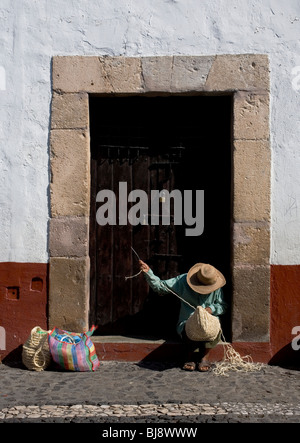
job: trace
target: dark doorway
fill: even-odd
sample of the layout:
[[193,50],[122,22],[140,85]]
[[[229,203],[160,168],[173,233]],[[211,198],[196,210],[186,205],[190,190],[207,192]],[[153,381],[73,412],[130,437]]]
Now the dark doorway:
[[[163,97],[129,96],[123,97],[90,97],[91,171],[90,257],[91,269],[90,321],[98,326],[98,334],[105,335],[154,336],[161,338],[171,338],[176,336],[175,332],[179,307],[179,302],[174,295],[161,297],[149,290],[142,274],[125,282],[125,276],[132,276],[139,271],[138,260],[132,251],[131,245],[160,279],[167,279],[188,271],[193,264],[201,262],[211,263],[223,272],[228,282],[225,288],[227,301],[230,305],[231,259],[231,126],[232,104],[231,96],[169,96]],[[128,194],[135,189],[144,190],[150,199],[151,190],[192,190],[195,197],[197,190],[204,190],[204,232],[198,236],[186,236],[186,225],[174,225],[172,216],[168,225],[163,225],[161,216],[158,225],[142,224],[135,226],[129,224],[100,226],[96,221],[96,214],[100,204],[96,202],[97,193],[104,188],[115,192],[117,212],[119,205],[119,182],[126,182]],[[228,339],[227,325],[231,321],[229,312],[223,321]],[[128,211],[133,204],[122,200],[121,205],[127,205]]]

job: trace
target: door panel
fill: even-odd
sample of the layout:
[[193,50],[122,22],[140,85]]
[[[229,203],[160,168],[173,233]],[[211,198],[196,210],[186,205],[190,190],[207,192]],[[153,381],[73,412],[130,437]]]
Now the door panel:
[[[138,261],[130,246],[150,265],[156,275],[163,279],[170,278],[187,271],[194,263],[201,261],[213,264],[225,274],[230,285],[231,209],[231,142],[230,138],[231,106],[231,97],[92,97],[90,101],[91,141],[91,200],[90,243],[91,273],[91,322],[96,323],[100,334],[174,336],[179,308],[179,301],[173,295],[160,297],[149,289],[142,275],[125,281],[125,276],[132,276],[139,271]],[[144,190],[148,196],[149,205],[147,214],[150,224],[151,190],[194,190],[204,190],[205,200],[205,225],[203,234],[197,237],[186,237],[185,226],[174,225],[173,212],[171,207],[170,226],[162,223],[162,201],[159,208],[159,225],[132,225],[100,226],[95,222],[97,209],[96,196],[100,190],[107,189],[113,190],[117,198],[117,221],[119,214],[119,182],[127,182],[127,194],[136,189]],[[128,210],[133,204],[121,198],[121,207]]]

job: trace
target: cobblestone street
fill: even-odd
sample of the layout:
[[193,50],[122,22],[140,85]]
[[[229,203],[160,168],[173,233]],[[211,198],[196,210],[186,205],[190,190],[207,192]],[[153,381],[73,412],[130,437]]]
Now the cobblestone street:
[[143,364],[112,362],[102,362],[100,368],[94,373],[79,373],[48,370],[41,372],[32,372],[22,368],[0,365],[0,422],[52,422],[68,423],[72,422],[117,423],[238,423],[256,422],[300,423],[300,379],[298,370],[288,369],[273,366],[263,365],[259,371],[250,373],[229,372],[227,377],[218,376],[213,373],[185,372],[176,364],[151,363]]

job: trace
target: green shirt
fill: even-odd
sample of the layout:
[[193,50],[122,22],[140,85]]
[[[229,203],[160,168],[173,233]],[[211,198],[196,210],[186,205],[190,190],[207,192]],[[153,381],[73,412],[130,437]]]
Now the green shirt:
[[[167,280],[162,280],[154,274],[151,269],[146,273],[144,273],[146,280],[151,288],[156,292],[162,294],[170,294],[168,287],[195,308],[200,305],[204,308],[209,307],[211,310],[213,315],[217,316],[221,315],[226,311],[227,305],[223,298],[223,290],[220,288],[207,295],[199,294],[191,289],[187,282],[187,274],[183,274]],[[177,326],[177,333],[181,336],[184,327],[187,320],[194,311],[192,307],[180,300],[181,304]]]

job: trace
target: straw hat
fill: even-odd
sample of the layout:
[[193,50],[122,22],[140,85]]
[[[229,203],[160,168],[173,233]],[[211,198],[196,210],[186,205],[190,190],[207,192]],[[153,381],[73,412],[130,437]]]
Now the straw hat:
[[211,265],[202,263],[197,263],[190,269],[187,275],[187,282],[191,288],[196,292],[202,294],[209,294],[214,291],[226,284],[226,280],[221,272]]

